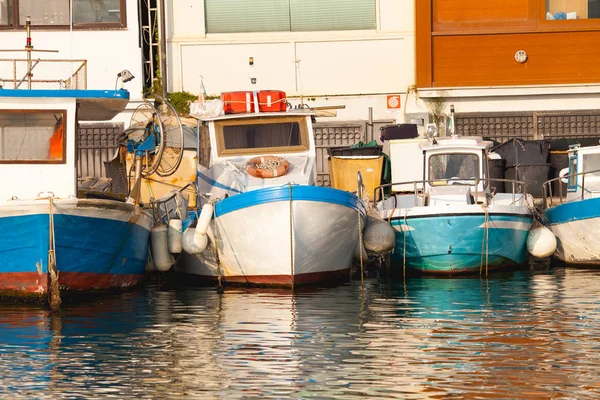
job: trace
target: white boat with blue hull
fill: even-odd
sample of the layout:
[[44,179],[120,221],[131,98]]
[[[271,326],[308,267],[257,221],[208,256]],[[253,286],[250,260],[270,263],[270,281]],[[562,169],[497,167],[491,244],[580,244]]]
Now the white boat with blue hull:
[[[44,300],[50,295],[52,307],[60,305],[60,294],[129,287],[139,282],[144,274],[152,216],[137,205],[115,200],[96,198],[77,198],[76,141],[79,121],[94,121],[109,120],[125,109],[129,101],[129,93],[125,90],[86,90],[84,66],[74,66],[75,74],[65,77],[45,76],[44,60],[37,60],[35,64],[39,68],[38,81],[32,80],[32,74],[27,74],[22,82],[13,81],[14,88],[8,88],[12,79],[3,76],[5,87],[0,90],[0,200],[0,262],[0,296]],[[32,64],[29,58],[25,71],[31,71]],[[24,80],[28,89],[18,88]],[[7,60],[11,63],[22,60]],[[47,88],[53,85],[58,89]]]
[[256,285],[292,286],[348,277],[359,238],[359,219],[363,227],[366,220],[366,210],[361,199],[355,194],[336,189],[316,186],[315,145],[312,133],[312,113],[306,110],[258,112],[230,114],[199,118],[199,141],[211,144],[209,160],[199,158],[197,177],[198,194],[210,205],[203,207],[195,229],[204,231],[209,238],[206,250],[193,253],[184,250],[173,267],[176,271],[197,276],[205,280]]
[[440,138],[419,145],[423,153],[424,179],[420,181],[394,183],[386,186],[394,187],[413,188],[412,193],[394,192],[378,204],[379,215],[390,223],[396,231],[396,244],[391,260],[394,265],[419,274],[441,275],[480,274],[494,268],[523,263],[527,256],[526,242],[532,222],[532,202],[524,192],[522,182],[513,181],[513,193],[495,193],[494,186],[504,187],[506,180],[492,180],[488,178],[488,150],[492,144],[477,137],[454,137]]
[[[545,205],[544,218],[547,226],[556,237],[557,245],[553,257],[566,265],[590,267],[600,267],[600,213],[600,146],[580,147],[576,145],[571,147],[568,151],[569,159],[569,166],[560,172],[560,177],[544,182]],[[567,184],[566,193],[561,190],[557,193],[553,193],[552,189],[555,182]]]

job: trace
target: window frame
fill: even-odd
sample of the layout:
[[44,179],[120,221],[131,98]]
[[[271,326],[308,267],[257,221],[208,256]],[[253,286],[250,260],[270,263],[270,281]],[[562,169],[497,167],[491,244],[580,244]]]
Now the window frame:
[[[253,155],[257,154],[264,155],[275,153],[291,153],[308,151],[310,148],[308,129],[305,116],[282,116],[280,117],[273,117],[256,119],[256,117],[248,118],[243,118],[232,120],[227,119],[214,121],[214,125],[218,156],[238,156]],[[266,123],[298,123],[300,130],[300,145],[294,146],[267,147],[259,148],[226,149],[225,144],[224,133],[223,126],[258,125]]]
[[[127,0],[119,0],[120,8],[120,22],[102,23],[92,23],[88,22],[80,23],[73,22],[72,26],[73,30],[118,30],[127,28],[127,19],[126,6]],[[19,0],[7,0],[7,4],[12,3],[12,15],[7,25],[0,25],[0,31],[12,30],[16,31],[25,30],[25,24],[20,24],[19,17]],[[66,30],[70,29],[70,24],[62,25],[46,25],[32,24],[32,29],[55,30]]]
[[62,118],[63,134],[62,146],[63,144],[62,157],[60,160],[53,160],[49,159],[45,160],[6,160],[0,159],[0,164],[35,164],[39,165],[48,164],[57,164],[62,165],[67,164],[67,141],[68,137],[67,116],[67,110],[63,109],[55,109],[51,110],[45,109],[24,109],[20,110],[8,109],[0,109],[0,113],[11,114],[25,114],[29,113],[46,114],[61,114]]

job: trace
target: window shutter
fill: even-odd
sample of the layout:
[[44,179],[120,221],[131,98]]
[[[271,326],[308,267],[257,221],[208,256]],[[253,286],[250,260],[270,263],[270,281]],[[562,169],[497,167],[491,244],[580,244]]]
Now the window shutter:
[[249,32],[263,32],[290,31],[290,5],[289,0],[205,0],[206,27],[207,33],[226,33]]
[[376,29],[376,17],[375,13],[376,7],[375,0],[290,0],[292,21],[291,26],[292,31],[315,31],[348,30]]

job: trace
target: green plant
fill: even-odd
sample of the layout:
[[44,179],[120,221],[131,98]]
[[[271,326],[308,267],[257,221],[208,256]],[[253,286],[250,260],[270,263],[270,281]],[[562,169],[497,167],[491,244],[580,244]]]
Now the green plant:
[[432,117],[433,122],[441,135],[442,133],[440,131],[441,127],[441,123],[445,121],[446,116],[445,112],[446,98],[447,97],[442,96],[438,97],[433,97],[426,100],[427,107]]
[[185,116],[189,115],[190,109],[190,102],[195,100],[199,97],[191,93],[184,91],[180,91],[182,92],[177,92],[171,93],[167,95],[167,99],[175,109],[179,115]]

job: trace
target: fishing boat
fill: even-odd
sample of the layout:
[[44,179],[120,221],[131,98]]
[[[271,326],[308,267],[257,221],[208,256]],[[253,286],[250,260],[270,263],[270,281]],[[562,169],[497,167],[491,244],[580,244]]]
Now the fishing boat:
[[[598,233],[600,226],[600,146],[586,146],[572,145],[568,151],[568,167],[560,171],[559,176],[544,183],[544,218],[546,225],[556,237],[556,250],[552,256],[567,265],[578,266],[576,265],[592,267],[600,265],[600,240]],[[559,185],[558,193],[552,191],[555,185]],[[566,182],[566,194],[561,188]]]
[[[137,284],[144,276],[152,216],[135,202],[108,198],[101,196],[78,198],[76,166],[76,140],[79,121],[108,121],[125,109],[130,96],[127,90],[86,90],[86,62],[72,66],[70,75],[51,78],[43,72],[49,70],[42,59],[32,63],[29,51],[27,60],[6,60],[1,62],[13,63],[14,71],[25,71],[23,80],[3,76],[4,87],[0,91],[0,175],[3,181],[0,190],[0,296],[41,300],[49,299],[53,308],[60,304],[60,295],[127,287]],[[32,49],[28,21],[27,28],[28,37],[27,45]],[[33,80],[33,66],[40,77]]]
[[[422,180],[397,182],[379,187],[375,193],[381,201],[376,205],[380,216],[389,222],[396,231],[396,243],[391,259],[393,266],[401,266],[404,272],[435,275],[448,275],[486,273],[490,270],[525,262],[527,254],[526,243],[532,222],[532,199],[526,194],[523,182],[489,178],[488,155],[492,143],[479,137],[462,137],[454,136],[437,138],[434,128],[429,132],[428,139],[416,144],[414,140],[409,141],[401,159],[391,156],[392,170],[414,171],[418,169],[423,171]],[[495,187],[504,187],[507,181],[512,188],[511,193],[496,193]],[[397,165],[418,159],[422,161],[422,165]],[[391,194],[384,198],[385,188],[391,188]],[[402,140],[392,144],[402,146]]]
[[[366,209],[362,199],[355,193],[316,185],[316,155],[312,127],[313,112],[306,109],[287,109],[286,93],[279,91],[224,92],[213,115],[197,115],[199,142],[196,182],[199,206],[197,219],[183,236],[183,249],[174,266],[176,272],[196,276],[204,280],[239,284],[284,286],[288,287],[348,277],[359,239],[359,230],[365,227]],[[192,246],[187,238],[195,238],[196,245]]]

